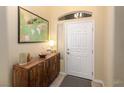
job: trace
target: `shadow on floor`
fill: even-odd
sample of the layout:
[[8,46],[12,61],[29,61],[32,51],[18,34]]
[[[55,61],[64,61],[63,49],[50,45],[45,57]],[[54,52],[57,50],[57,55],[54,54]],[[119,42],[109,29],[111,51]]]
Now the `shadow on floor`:
[[91,83],[92,81],[87,79],[81,78],[75,76],[67,75],[62,82],[60,86],[61,87],[91,87]]

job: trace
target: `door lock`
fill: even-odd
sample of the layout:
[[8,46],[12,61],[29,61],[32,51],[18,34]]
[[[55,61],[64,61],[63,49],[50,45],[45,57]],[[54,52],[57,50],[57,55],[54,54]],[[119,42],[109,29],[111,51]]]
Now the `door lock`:
[[65,52],[69,55],[71,53],[67,52]]

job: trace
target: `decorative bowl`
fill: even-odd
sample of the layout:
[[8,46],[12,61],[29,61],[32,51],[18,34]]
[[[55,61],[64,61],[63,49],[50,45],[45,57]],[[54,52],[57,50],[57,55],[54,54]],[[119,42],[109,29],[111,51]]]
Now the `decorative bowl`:
[[45,58],[47,56],[45,54],[41,54],[43,55],[39,54],[40,59],[41,58]]

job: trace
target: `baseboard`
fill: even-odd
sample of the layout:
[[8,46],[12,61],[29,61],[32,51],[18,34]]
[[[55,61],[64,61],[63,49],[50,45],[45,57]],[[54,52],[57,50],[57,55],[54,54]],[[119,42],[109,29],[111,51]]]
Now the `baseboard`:
[[124,87],[124,83],[120,83],[118,84],[114,84],[114,87]]
[[104,87],[104,84],[102,80],[98,80],[94,79],[92,82],[92,87]]
[[113,86],[116,87],[123,87],[124,86],[124,82],[121,80],[115,80]]
[[7,84],[3,85],[5,84],[0,84],[0,87],[13,87],[11,85]]
[[67,75],[67,73],[63,72],[59,72],[59,74],[63,75]]

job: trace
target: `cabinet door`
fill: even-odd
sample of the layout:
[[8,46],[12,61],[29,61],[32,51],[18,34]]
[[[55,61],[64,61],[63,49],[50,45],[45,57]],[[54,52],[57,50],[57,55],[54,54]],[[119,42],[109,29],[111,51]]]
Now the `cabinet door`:
[[50,81],[48,81],[50,85],[52,82],[53,82],[59,73],[60,71],[60,60],[59,55],[56,55],[47,60],[48,62],[48,80]]
[[57,54],[57,76],[59,74],[60,70],[60,54]]
[[57,59],[57,54],[54,59],[55,70],[54,74],[54,78],[58,77],[57,76],[57,71],[58,67],[57,69],[58,64]]
[[44,73],[44,62],[43,62],[39,64],[38,65],[38,72],[39,82],[39,86],[42,87],[44,86],[44,78],[45,80]]
[[44,87],[48,87],[49,85],[49,78],[48,71],[49,65],[47,60],[45,61],[44,62],[44,69],[43,73],[44,73],[43,85]]
[[51,71],[52,73],[51,69],[52,65],[51,64],[50,59],[49,59],[46,61],[48,66],[47,67],[47,75],[48,81],[48,85],[50,85],[52,81],[51,76],[52,78],[52,74]]
[[13,87],[28,87],[28,71],[26,70],[15,66],[14,68],[13,66]]
[[36,87],[40,86],[40,80],[39,67],[37,64],[36,66],[32,67],[29,72],[29,78],[30,76],[29,81],[29,86],[32,87]]
[[51,74],[51,80],[52,82],[55,78],[56,76],[56,60],[54,55],[52,58],[51,56],[50,62]]

